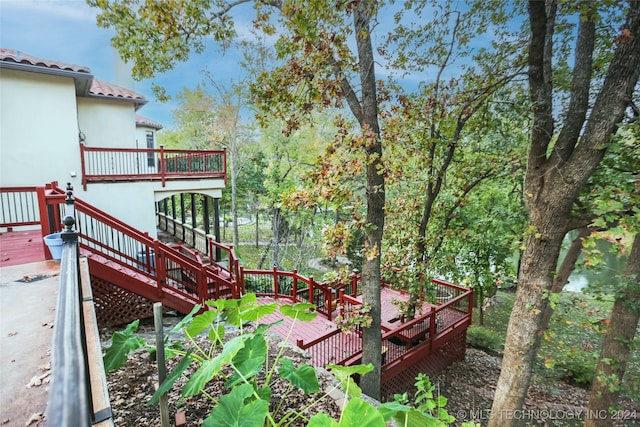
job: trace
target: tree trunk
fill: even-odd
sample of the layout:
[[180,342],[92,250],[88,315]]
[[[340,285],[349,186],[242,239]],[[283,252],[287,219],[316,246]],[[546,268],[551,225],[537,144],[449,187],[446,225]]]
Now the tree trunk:
[[[522,408],[529,387],[532,370],[542,332],[541,328],[548,301],[544,296],[552,288],[561,244],[571,217],[571,207],[581,188],[602,160],[608,143],[624,115],[640,73],[640,1],[630,1],[623,37],[617,44],[603,84],[590,109],[585,97],[591,86],[592,57],[596,30],[592,3],[586,3],[588,7],[579,24],[570,101],[564,125],[553,145],[554,130],[552,72],[553,47],[552,43],[555,24],[556,2],[552,0],[545,2],[530,0],[529,7],[531,38],[529,49],[529,80],[531,97],[533,102],[533,123],[525,184],[526,203],[530,218],[529,234],[522,259],[515,302],[508,326],[502,370],[496,389],[489,427],[513,426],[531,420],[517,420],[513,413]],[[588,111],[590,116],[576,124],[576,118],[585,118]],[[628,30],[631,37],[625,36]]]
[[591,415],[585,419],[585,427],[612,426],[613,413],[608,412],[616,407],[619,390],[619,386],[623,378],[633,342],[640,318],[640,234],[636,234],[630,254],[628,258],[624,275],[626,280],[623,285],[623,289],[617,292],[610,320],[610,327],[606,335],[596,370],[589,400],[587,413]]
[[371,307],[370,315],[372,319],[371,325],[363,330],[362,364],[372,363],[374,371],[363,376],[360,384],[364,393],[375,399],[380,399],[381,358],[381,247],[384,219],[385,189],[382,162],[382,144],[378,119],[378,110],[375,75],[375,65],[369,25],[374,10],[374,2],[360,1],[354,11],[354,24],[359,62],[359,72],[362,91],[360,111],[354,111],[354,115],[358,117],[365,142],[367,158],[366,179],[367,221],[365,248],[362,277],[363,288],[363,302]]

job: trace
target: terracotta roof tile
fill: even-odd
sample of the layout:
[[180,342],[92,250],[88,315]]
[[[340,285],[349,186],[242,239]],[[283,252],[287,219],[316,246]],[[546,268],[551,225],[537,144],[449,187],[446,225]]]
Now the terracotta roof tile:
[[161,124],[138,114],[135,115],[136,125],[137,125],[149,127],[157,129],[162,129],[163,127]]
[[128,99],[136,100],[145,101],[144,96],[137,93],[132,90],[94,78],[89,92],[94,95],[98,95]]
[[26,54],[22,52],[4,48],[0,48],[0,61],[12,62],[31,65],[40,67],[70,71],[82,73],[92,73],[88,67],[74,64],[42,59]]

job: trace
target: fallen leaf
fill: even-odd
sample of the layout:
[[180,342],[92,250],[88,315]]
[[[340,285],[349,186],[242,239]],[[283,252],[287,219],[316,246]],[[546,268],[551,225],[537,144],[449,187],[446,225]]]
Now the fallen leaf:
[[28,426],[34,423],[37,423],[44,420],[44,414],[42,413],[34,413],[27,421],[24,426]]
[[50,371],[47,372],[41,375],[32,377],[29,383],[26,387],[28,388],[40,386],[40,385],[49,383],[49,380],[46,378],[50,376]]

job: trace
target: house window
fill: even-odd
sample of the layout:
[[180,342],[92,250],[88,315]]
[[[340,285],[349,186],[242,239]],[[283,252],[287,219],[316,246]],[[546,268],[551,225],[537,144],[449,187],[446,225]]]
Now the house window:
[[[154,133],[151,131],[147,131],[146,134],[146,144],[148,149],[153,149],[155,148],[154,137]],[[148,152],[148,166],[151,167],[155,167],[155,153],[151,152]]]

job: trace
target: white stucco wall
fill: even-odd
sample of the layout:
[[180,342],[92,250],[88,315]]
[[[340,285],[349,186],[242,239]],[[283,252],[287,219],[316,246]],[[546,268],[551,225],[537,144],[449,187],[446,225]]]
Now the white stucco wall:
[[[53,181],[66,182],[70,181],[77,187],[80,183],[80,164],[77,121],[76,120],[76,97],[73,79],[28,72],[20,72],[8,69],[0,69],[0,186],[24,186],[41,185]],[[75,171],[77,175],[74,179],[70,175],[70,171]]]
[[126,183],[93,183],[89,184],[86,192],[76,192],[77,196],[109,214],[143,232],[147,232],[153,238],[157,238],[154,198],[154,182],[128,182]]
[[[42,186],[53,181],[57,181],[63,189],[69,181],[74,187],[75,196],[142,231],[153,237],[157,236],[154,202],[179,192],[191,192],[207,194],[219,198],[225,181],[219,179],[167,181],[165,187],[158,181],[103,183],[89,183],[86,192],[82,186],[82,175],[79,142],[79,131],[85,135],[85,145],[92,147],[125,148],[146,148],[146,126],[136,126],[134,103],[103,98],[77,97],[72,78],[1,68],[0,73],[0,186]],[[142,165],[147,159],[143,156]]]
[[80,130],[85,134],[85,145],[89,147],[132,148],[136,148],[136,135],[135,112],[133,103],[102,98],[83,97],[78,99],[78,119]]

